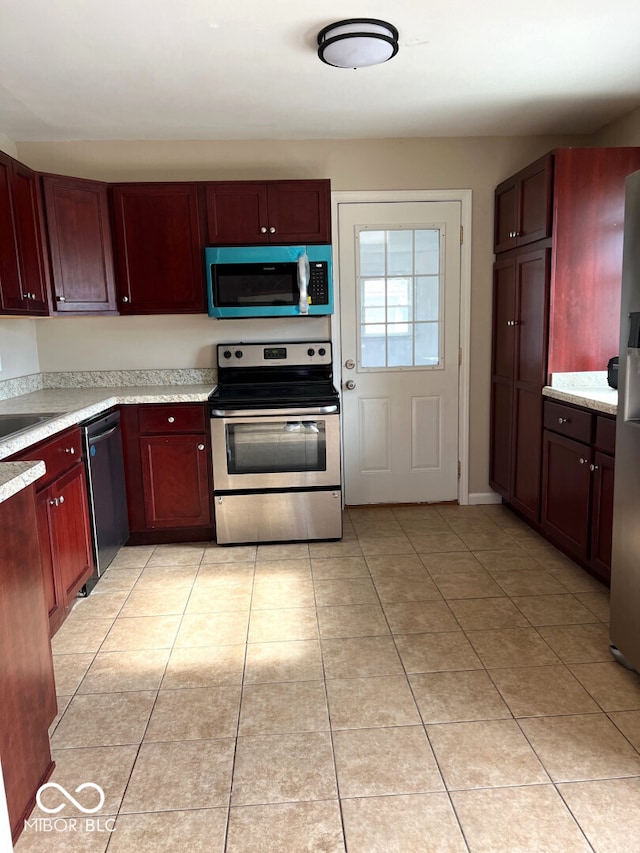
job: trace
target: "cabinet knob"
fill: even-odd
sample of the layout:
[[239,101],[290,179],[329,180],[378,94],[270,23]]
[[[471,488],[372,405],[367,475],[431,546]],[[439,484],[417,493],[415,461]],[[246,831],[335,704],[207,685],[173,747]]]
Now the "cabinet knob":
[[202,444],[198,444],[197,448],[199,451],[203,451],[205,449],[205,445],[201,443]]
[[270,226],[272,227],[269,227],[269,233],[273,234],[276,233],[276,229],[274,226]]
[[58,506],[59,502],[57,498],[53,499],[51,499],[49,500],[49,504],[52,506]]
[[580,457],[579,460],[580,465],[587,464],[588,460],[586,458]]
[[598,470],[599,466],[595,465],[596,464],[591,464],[590,467],[591,472]]
[[260,233],[266,234],[267,232],[267,228],[266,226],[262,226],[260,229]]
[[560,424],[564,424],[568,423],[568,419],[563,417],[559,417],[558,419],[558,423]]
[[123,296],[122,298],[122,302],[124,303],[128,303],[129,301],[129,297],[127,296]]
[[173,416],[169,416],[167,419],[169,423],[174,423],[175,421],[175,417]]
[[59,302],[63,303],[66,302],[66,298],[63,296],[56,296],[56,301]]
[[73,447],[69,448],[65,448],[65,453],[72,454],[70,455],[75,455],[75,448]]
[[62,494],[59,498],[59,503],[60,505],[64,503],[65,499],[63,495]]

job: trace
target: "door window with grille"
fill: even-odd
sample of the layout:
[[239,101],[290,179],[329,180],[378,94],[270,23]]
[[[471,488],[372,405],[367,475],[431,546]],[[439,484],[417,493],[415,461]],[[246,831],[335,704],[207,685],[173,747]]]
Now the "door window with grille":
[[369,370],[441,367],[443,348],[442,332],[443,316],[442,284],[444,279],[442,259],[443,227],[434,227],[413,229],[398,227],[383,230],[363,227],[357,230],[357,269],[359,369]]

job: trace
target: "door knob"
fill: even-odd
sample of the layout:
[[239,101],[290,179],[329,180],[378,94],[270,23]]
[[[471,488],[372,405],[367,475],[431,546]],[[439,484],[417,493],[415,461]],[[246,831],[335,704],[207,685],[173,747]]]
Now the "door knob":
[[345,368],[350,370],[355,368],[355,361],[352,359],[347,359],[345,362]]
[[352,390],[356,388],[356,382],[353,380],[347,380],[345,384],[345,388],[348,390]]

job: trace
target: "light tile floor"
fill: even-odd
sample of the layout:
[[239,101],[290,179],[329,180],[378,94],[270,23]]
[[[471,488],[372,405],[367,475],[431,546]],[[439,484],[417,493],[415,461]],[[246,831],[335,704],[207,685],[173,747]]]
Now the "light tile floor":
[[[56,782],[72,792],[85,781],[100,784],[107,797],[91,823],[56,791],[48,791],[45,806],[66,805],[57,818],[68,818],[49,832],[27,828],[17,846],[18,853],[68,851],[122,853],[186,851],[353,853],[501,853],[633,852],[640,850],[640,679],[611,660],[608,648],[608,591],[502,507],[441,506],[356,509],[347,510],[343,542],[221,548],[202,544],[123,548],[91,596],[80,601],[53,641],[60,713],[52,729]],[[85,790],[75,795],[86,807],[97,793]]]

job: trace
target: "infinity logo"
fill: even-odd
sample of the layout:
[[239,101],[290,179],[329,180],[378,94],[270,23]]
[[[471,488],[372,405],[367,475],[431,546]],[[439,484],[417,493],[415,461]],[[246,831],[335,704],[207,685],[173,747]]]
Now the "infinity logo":
[[65,803],[62,803],[55,808],[48,808],[44,806],[41,800],[41,796],[44,791],[51,788],[58,790],[77,808],[82,812],[86,814],[92,814],[97,812],[103,805],[105,801],[105,797],[103,789],[97,784],[90,782],[84,783],[75,789],[76,794],[87,788],[93,788],[99,792],[100,800],[97,806],[93,808],[85,808],[62,786],[54,782],[49,782],[39,788],[36,797],[37,805],[44,811],[50,814],[56,814],[65,808]]

